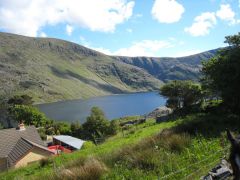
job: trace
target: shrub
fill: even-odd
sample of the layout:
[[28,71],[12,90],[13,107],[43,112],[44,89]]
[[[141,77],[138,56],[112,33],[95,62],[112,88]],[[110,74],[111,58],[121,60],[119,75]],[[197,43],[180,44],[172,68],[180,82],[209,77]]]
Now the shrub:
[[39,163],[40,167],[42,168],[49,165],[53,163],[52,159],[48,158],[44,158],[40,160]]
[[74,166],[61,170],[61,172],[56,172],[56,173],[51,175],[48,179],[65,180],[80,179],[89,180],[93,180],[100,179],[103,174],[107,172],[107,168],[105,164],[101,161],[100,160],[93,157],[91,157],[83,161],[82,158],[79,163],[80,164],[75,164]]
[[40,128],[39,127],[38,132],[42,140],[46,140],[47,139],[46,130],[44,128]]
[[92,141],[86,141],[83,145],[82,149],[88,149],[96,146],[95,145]]
[[187,134],[180,133],[176,133],[170,129],[169,130],[165,130],[157,135],[144,139],[135,145],[130,145],[123,148],[115,152],[106,158],[105,162],[107,162],[112,166],[123,166],[128,168],[132,170],[137,168],[145,171],[149,171],[156,170],[160,169],[162,162],[167,161],[168,156],[169,150],[172,154],[176,154],[180,153],[191,144],[191,137]]
[[167,147],[172,151],[176,152],[180,152],[184,150],[184,148],[188,147],[190,144],[191,140],[189,135],[183,134],[179,135],[175,134],[166,139]]
[[28,125],[33,125],[37,127],[44,126],[48,123],[48,119],[46,118],[45,114],[44,114],[37,109],[36,107],[23,105],[15,105],[10,109],[10,113],[13,117],[13,118],[19,122],[24,121],[25,124]]

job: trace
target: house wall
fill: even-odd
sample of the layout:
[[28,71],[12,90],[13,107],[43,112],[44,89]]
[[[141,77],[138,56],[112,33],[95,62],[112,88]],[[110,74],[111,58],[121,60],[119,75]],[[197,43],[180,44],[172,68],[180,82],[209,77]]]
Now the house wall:
[[0,158],[0,172],[6,170],[7,168],[7,162],[6,158]]
[[31,151],[16,163],[14,167],[17,168],[22,166],[26,166],[28,164],[42,159],[47,157],[51,155],[51,153],[43,150],[36,147],[34,147]]

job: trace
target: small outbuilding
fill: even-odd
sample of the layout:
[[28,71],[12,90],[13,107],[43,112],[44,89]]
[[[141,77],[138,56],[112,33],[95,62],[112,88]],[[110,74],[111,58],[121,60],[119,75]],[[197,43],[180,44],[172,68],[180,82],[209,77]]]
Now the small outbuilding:
[[0,171],[2,171],[6,170],[10,168],[15,168],[23,166],[47,157],[53,155],[54,153],[47,148],[41,139],[38,133],[36,128],[33,126],[29,126],[25,128],[23,124],[19,124],[21,125],[17,128],[13,128],[0,130]]
[[85,141],[82,140],[71,136],[65,135],[56,135],[58,136],[53,136],[53,145],[59,145],[63,147],[72,151],[76,150],[80,150],[82,147]]

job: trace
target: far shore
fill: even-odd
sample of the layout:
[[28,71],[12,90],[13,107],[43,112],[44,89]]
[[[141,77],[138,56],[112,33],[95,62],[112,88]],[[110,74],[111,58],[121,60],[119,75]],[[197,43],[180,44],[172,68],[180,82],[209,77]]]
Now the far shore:
[[49,104],[63,102],[73,101],[77,100],[75,101],[82,100],[87,100],[101,97],[112,96],[128,95],[129,94],[145,93],[156,92],[160,92],[156,90],[154,91],[142,91],[130,92],[126,92],[114,94],[110,94],[102,95],[93,96],[86,98],[81,98],[71,99],[59,100],[50,102],[40,103],[39,102],[32,104],[35,106],[47,104]]

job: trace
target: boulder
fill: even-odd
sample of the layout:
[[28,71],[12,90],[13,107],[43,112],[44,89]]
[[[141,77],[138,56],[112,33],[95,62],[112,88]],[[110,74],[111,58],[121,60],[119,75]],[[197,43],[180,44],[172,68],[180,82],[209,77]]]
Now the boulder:
[[222,159],[220,163],[221,164],[219,164],[215,167],[205,176],[200,178],[202,180],[216,180],[227,179],[232,176],[232,170],[230,168],[230,164],[224,159]]
[[157,108],[146,116],[149,118],[154,118],[166,116],[171,114],[173,111],[172,109],[165,106],[162,106]]

